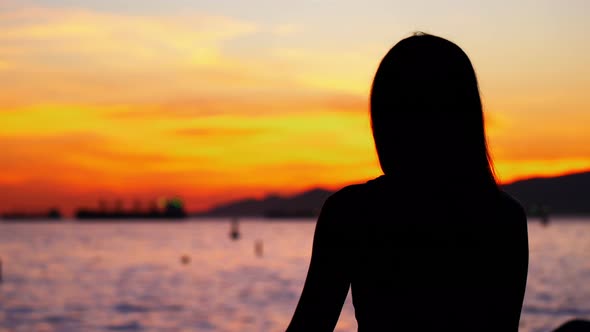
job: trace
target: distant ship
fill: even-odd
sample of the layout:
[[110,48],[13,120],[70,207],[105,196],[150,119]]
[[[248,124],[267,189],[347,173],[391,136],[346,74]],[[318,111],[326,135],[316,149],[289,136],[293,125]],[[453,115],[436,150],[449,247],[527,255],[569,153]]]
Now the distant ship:
[[48,221],[52,221],[59,220],[63,217],[58,209],[51,209],[47,212],[36,213],[24,212],[11,212],[5,213],[1,215],[2,219],[7,222],[27,222]]
[[104,209],[95,210],[87,209],[79,209],[76,213],[76,218],[82,221],[88,220],[99,221],[109,221],[132,220],[145,220],[172,219],[179,220],[187,217],[183,202],[177,198],[169,199],[164,202],[164,207],[161,209],[154,207],[147,211],[126,211],[121,209],[117,209],[113,211],[107,211]]

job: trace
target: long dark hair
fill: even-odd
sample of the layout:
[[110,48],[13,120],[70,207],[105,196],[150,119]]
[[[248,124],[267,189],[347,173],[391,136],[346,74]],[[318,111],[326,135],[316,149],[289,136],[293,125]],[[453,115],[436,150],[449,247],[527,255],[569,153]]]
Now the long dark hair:
[[497,187],[492,164],[486,141],[483,112],[476,75],[468,56],[455,44],[445,39],[431,35],[418,33],[397,43],[386,55],[380,63],[373,82],[370,100],[370,113],[374,140],[381,167],[385,175],[416,176],[441,183],[457,183]]

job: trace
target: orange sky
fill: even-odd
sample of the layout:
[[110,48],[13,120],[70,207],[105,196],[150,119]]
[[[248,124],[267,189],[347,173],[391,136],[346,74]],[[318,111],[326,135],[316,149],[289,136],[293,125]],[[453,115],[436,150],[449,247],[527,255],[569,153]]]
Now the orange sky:
[[[299,11],[280,11],[261,1],[260,10],[269,14],[208,4],[207,8],[160,7],[131,10],[123,2],[88,2],[86,7],[42,2],[0,1],[0,147],[0,211],[19,209],[33,210],[56,206],[68,211],[79,205],[96,206],[98,199],[133,201],[175,195],[183,197],[192,211],[235,198],[273,193],[291,193],[315,186],[334,188],[380,175],[367,116],[368,94],[372,76],[382,56],[396,41],[419,29],[454,40],[469,54],[478,73],[484,102],[490,145],[500,179],[505,182],[529,176],[558,174],[590,168],[590,98],[590,48],[584,32],[590,29],[580,12],[587,4],[573,1],[581,8],[553,8],[555,2],[526,2],[514,8],[483,8],[456,4],[437,16],[402,3],[387,15],[379,12],[343,2],[340,17],[328,17],[329,6],[312,7],[312,1],[302,1]],[[356,22],[344,19],[364,9]]]

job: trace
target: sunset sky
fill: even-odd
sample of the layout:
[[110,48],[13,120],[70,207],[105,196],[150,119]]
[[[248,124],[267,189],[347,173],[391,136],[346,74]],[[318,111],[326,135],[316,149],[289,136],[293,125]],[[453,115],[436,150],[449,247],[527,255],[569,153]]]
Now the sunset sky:
[[96,206],[99,199],[147,202],[158,197],[176,195],[183,197],[192,212],[231,199],[275,193],[288,194],[318,186],[334,188],[380,175],[368,121],[368,95],[373,75],[383,55],[399,40],[418,30],[448,38],[463,48],[470,57],[477,72],[485,108],[489,141],[499,179],[504,182],[536,175],[554,175],[590,168],[590,0],[461,1],[209,0],[192,1],[108,0],[83,1],[63,0],[0,0],[0,211],[59,207],[68,212],[78,205]]

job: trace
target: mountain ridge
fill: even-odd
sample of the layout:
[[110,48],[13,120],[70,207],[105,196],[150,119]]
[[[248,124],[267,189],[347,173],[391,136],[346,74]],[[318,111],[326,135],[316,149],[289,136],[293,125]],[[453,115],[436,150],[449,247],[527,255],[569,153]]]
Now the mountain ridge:
[[[552,214],[565,215],[590,215],[590,169],[589,171],[573,173],[558,176],[542,177],[533,177],[519,180],[499,186],[506,192],[518,200],[525,208],[530,215],[534,215],[536,210],[540,207]],[[252,198],[246,198],[219,204],[208,210],[195,214],[196,216],[217,217],[312,217],[317,215],[326,199],[336,191],[316,187],[293,195],[283,196],[272,194],[260,199]]]

